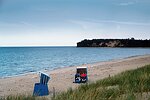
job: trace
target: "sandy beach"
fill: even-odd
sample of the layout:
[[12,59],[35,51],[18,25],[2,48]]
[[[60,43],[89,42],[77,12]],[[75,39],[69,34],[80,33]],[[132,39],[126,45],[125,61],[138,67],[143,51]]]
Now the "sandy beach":
[[[150,55],[145,55],[141,56],[138,56],[121,59],[114,60],[103,62],[97,62],[97,63],[81,65],[82,66],[87,66],[88,68],[88,72],[89,82],[93,82],[97,80],[102,79],[109,76],[109,75],[112,76],[124,71],[138,68],[148,64],[150,64]],[[0,81],[0,96],[14,95],[21,94],[28,94],[32,95],[34,84],[39,82],[39,77],[38,73],[32,74],[30,74],[32,73],[24,75],[11,77],[9,78],[1,78]],[[73,83],[74,79],[74,75],[76,71],[76,67],[78,66],[72,66],[74,67],[69,67],[58,69],[51,71],[47,71],[46,73],[50,75],[51,78],[48,84],[49,86],[50,95],[52,95],[53,89],[54,86],[56,92],[60,92],[65,91],[69,88],[75,88],[81,84],[77,84]]]

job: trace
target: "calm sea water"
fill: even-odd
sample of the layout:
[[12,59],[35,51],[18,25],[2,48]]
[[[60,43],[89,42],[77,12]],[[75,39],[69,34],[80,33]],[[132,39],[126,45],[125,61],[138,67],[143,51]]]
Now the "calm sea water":
[[30,72],[35,72],[45,70],[53,70],[53,69],[62,67],[78,65],[89,63],[92,63],[100,61],[107,61],[107,60],[123,58],[133,56],[146,54],[150,54],[150,48],[86,48],[66,47],[5,47],[1,47],[0,50],[0,77],[14,76],[15,75],[24,74]]

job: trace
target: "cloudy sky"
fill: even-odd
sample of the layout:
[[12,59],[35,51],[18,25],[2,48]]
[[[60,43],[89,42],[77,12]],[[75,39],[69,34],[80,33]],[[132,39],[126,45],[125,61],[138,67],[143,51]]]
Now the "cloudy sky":
[[139,39],[150,39],[150,0],[0,0],[0,46],[48,46],[75,46],[76,42],[80,41],[84,39],[107,38],[129,38],[133,37]]

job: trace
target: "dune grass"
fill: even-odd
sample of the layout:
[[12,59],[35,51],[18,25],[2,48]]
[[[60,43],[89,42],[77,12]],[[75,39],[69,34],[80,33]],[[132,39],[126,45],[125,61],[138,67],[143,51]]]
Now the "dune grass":
[[20,95],[18,96],[11,96],[13,95],[9,96],[5,98],[1,98],[0,100],[36,100],[35,97],[31,96]]
[[70,89],[66,92],[64,92],[58,95],[54,98],[51,99],[54,100],[109,100],[107,99],[116,100],[134,100],[138,99],[139,95],[142,97],[143,93],[147,93],[147,95],[150,91],[150,65],[145,65],[147,66],[133,70],[123,72],[117,75],[100,80],[94,83],[90,84],[81,85],[81,86],[74,90]]
[[[140,100],[143,99],[138,97],[144,97],[142,96],[146,94],[150,94],[150,69],[150,65],[146,65],[146,66],[133,70],[126,71],[114,76],[103,79],[98,81],[94,83],[84,84],[80,86],[76,89],[74,90],[70,88],[67,92],[63,92],[53,97],[48,99],[56,100],[138,100],[136,99]],[[19,96],[9,96],[5,98],[1,98],[0,100],[49,100],[46,98],[41,97],[41,98],[30,96],[25,96],[21,95]],[[150,95],[148,95],[149,97],[146,97],[147,100],[150,100],[150,99]]]
[[44,97],[39,97],[28,95],[19,95],[13,96],[15,95],[10,95],[10,96],[3,98],[5,97],[1,98],[0,99],[1,100],[48,100],[48,98]]

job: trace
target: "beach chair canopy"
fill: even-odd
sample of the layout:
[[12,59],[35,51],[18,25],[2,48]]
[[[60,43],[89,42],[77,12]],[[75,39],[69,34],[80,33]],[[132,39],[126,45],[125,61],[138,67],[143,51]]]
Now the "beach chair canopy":
[[47,84],[50,78],[48,74],[44,73],[41,73],[40,71],[40,83],[43,84]]
[[77,72],[75,73],[83,74],[81,73],[86,73],[87,75],[87,67],[77,67],[76,70]]

